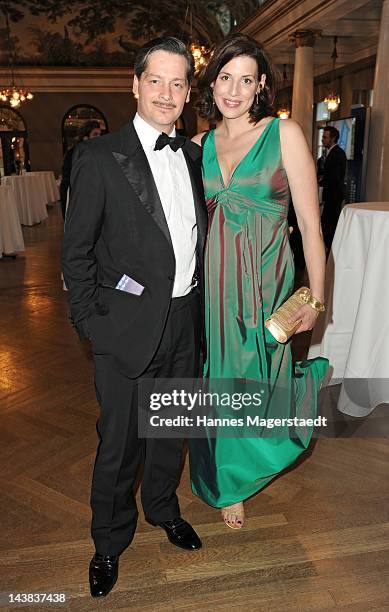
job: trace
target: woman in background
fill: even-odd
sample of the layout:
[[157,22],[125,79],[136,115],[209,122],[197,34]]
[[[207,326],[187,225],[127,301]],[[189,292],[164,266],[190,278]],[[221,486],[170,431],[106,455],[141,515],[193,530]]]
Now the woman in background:
[[[274,83],[273,69],[265,53],[253,39],[238,33],[226,39],[215,51],[199,83],[199,113],[210,122],[219,122],[218,128],[193,138],[203,149],[203,176],[209,219],[209,226],[205,258],[205,313],[207,356],[204,372],[212,387],[212,379],[243,379],[269,382],[272,390],[276,384],[290,390],[282,407],[271,401],[266,406],[266,418],[285,416],[315,416],[318,391],[328,365],[327,360],[319,359],[293,364],[290,345],[278,344],[263,323],[294,291],[294,264],[289,242],[287,216],[291,192],[301,233],[312,295],[317,300],[303,306],[296,314],[295,321],[302,320],[297,333],[313,329],[324,294],[325,254],[321,230],[314,162],[301,129],[293,120],[281,121],[273,117]],[[223,520],[232,528],[242,528],[244,520],[244,500],[257,492],[299,456],[309,444],[312,431],[295,430],[293,438],[288,429],[287,437],[225,438],[221,437],[192,440],[190,446],[192,490],[209,504],[222,510]]]

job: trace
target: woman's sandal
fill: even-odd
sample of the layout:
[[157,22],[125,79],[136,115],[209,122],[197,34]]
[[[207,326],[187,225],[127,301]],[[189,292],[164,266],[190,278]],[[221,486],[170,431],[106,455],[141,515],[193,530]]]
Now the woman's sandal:
[[232,529],[241,529],[244,524],[244,520],[245,516],[243,503],[239,502],[239,503],[228,506],[221,509],[222,517],[226,525]]

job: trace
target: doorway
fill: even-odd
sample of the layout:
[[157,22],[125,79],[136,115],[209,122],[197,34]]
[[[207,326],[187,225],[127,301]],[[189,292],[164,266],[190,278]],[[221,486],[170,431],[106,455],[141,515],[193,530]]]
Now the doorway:
[[16,174],[20,174],[30,170],[30,165],[28,141],[28,131],[24,120],[20,113],[6,106],[0,106],[0,176]]

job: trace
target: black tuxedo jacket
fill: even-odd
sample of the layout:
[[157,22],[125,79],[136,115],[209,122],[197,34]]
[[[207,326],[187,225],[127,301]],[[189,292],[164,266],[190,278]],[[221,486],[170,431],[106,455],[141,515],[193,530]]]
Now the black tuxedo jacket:
[[[162,335],[172,294],[175,274],[175,258],[170,235],[159,196],[148,161],[131,121],[117,132],[81,143],[74,152],[72,166],[71,195],[67,213],[62,251],[62,264],[65,281],[68,288],[72,320],[81,338],[90,337],[94,353],[108,355],[115,367],[128,377],[134,378],[142,374],[152,360]],[[183,149],[191,180],[197,223],[197,243],[196,252],[198,268],[202,272],[207,220],[201,174],[201,147],[188,140]],[[145,288],[140,295],[125,292],[115,288],[125,274]]]
[[323,190],[323,194],[322,198],[324,203],[334,204],[338,204],[340,205],[344,198],[344,183],[347,161],[346,155],[342,148],[337,145],[335,145],[328,154],[325,161],[322,178]]

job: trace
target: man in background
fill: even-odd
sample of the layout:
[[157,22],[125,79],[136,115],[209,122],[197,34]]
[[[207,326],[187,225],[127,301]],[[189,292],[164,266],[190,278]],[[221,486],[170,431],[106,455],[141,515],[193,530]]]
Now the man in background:
[[[67,202],[68,190],[70,186],[70,178],[71,174],[73,153],[76,145],[74,145],[65,153],[62,170],[62,178],[60,186],[60,193],[61,209],[64,221],[65,219],[66,208]],[[97,137],[101,135],[101,128],[99,122],[95,120],[92,120],[85,123],[80,129],[78,141],[79,142]]]
[[323,193],[322,197],[323,203],[322,226],[324,241],[328,251],[331,247],[332,242],[341,210],[344,197],[344,183],[347,161],[346,155],[343,149],[337,144],[339,139],[339,132],[334,126],[327,126],[323,132],[322,143],[327,151],[325,161],[321,168],[318,175],[319,185],[323,187]]

